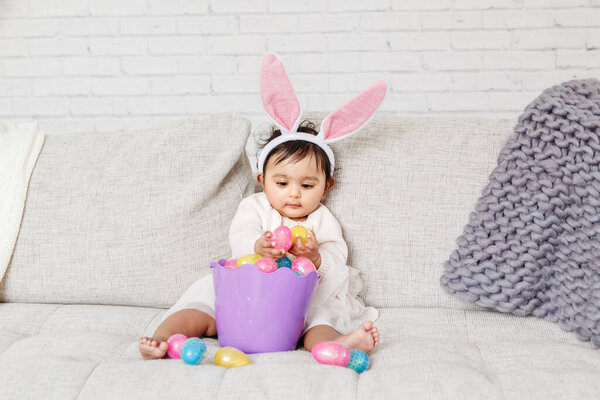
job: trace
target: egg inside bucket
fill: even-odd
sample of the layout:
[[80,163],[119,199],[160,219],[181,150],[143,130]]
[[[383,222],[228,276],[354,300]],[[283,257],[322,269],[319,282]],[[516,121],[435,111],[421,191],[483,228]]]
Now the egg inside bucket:
[[248,354],[263,352],[289,351],[295,348],[302,332],[309,307],[317,285],[318,277],[315,271],[303,276],[297,276],[290,268],[280,268],[270,273],[265,273],[252,264],[245,264],[235,269],[224,268],[220,263],[211,263],[215,292],[215,310],[217,325],[217,332],[220,345],[234,347]]

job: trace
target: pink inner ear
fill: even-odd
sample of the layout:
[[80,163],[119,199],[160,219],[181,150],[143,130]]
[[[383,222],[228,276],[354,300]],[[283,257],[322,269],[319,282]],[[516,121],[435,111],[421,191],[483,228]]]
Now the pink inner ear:
[[338,139],[346,135],[356,132],[360,127],[366,123],[382,102],[386,94],[387,86],[383,81],[379,81],[358,95],[331,114],[323,121],[321,129],[324,133],[324,139],[329,140]]
[[260,85],[260,89],[261,99],[265,110],[277,124],[289,131],[293,128],[296,121],[299,117],[301,111],[299,103],[291,84],[286,74],[281,60],[273,54],[269,53],[262,58]]

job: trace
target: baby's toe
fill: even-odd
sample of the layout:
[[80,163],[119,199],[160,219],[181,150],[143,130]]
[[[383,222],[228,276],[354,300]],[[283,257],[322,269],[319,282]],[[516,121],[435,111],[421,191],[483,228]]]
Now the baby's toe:
[[375,346],[379,344],[379,333],[377,329],[377,328],[374,327],[370,332],[373,338]]
[[145,340],[144,342],[140,341],[140,345],[139,347],[140,353],[143,359],[148,360],[159,359],[164,357],[167,351],[168,345],[166,342],[158,342],[149,338],[144,338]]

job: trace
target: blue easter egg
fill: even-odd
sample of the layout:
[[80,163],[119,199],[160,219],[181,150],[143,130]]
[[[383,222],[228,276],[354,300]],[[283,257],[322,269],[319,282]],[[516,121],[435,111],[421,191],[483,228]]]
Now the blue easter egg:
[[369,366],[369,358],[367,354],[363,351],[359,350],[350,350],[350,360],[346,367],[352,369],[359,374],[365,371]]
[[195,337],[186,340],[183,344],[181,348],[180,355],[181,359],[186,363],[191,365],[195,365],[199,363],[202,359],[206,350],[206,345],[202,339]]
[[277,261],[277,264],[278,268],[291,268],[292,263],[291,263],[290,259],[286,256],[284,256]]
[[296,276],[300,276],[301,278],[302,274],[298,271],[293,271],[293,272]]

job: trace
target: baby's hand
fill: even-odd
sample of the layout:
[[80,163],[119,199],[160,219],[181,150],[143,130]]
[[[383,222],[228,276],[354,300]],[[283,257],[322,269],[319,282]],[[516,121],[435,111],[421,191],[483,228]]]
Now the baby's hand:
[[255,253],[260,254],[265,257],[268,257],[277,260],[282,257],[286,254],[285,250],[281,249],[277,249],[273,248],[274,241],[272,243],[270,239],[272,235],[271,231],[267,231],[259,237],[255,243],[254,248]]
[[297,257],[305,257],[312,261],[316,268],[319,268],[321,263],[321,258],[319,250],[319,245],[317,241],[316,237],[313,231],[307,228],[307,242],[303,243],[301,237],[297,237],[292,247],[289,251],[292,254]]

